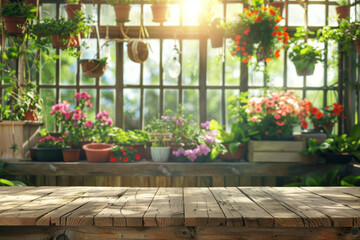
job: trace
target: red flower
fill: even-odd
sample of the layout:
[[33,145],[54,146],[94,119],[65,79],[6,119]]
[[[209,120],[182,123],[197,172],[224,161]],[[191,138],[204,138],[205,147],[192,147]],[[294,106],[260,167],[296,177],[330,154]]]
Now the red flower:
[[315,116],[316,119],[319,119],[323,117],[325,115],[323,113],[319,111]]
[[318,113],[319,111],[319,109],[317,108],[310,108],[310,111],[312,115],[314,115]]
[[274,27],[274,30],[278,30],[279,28],[278,24],[277,26],[276,24]]
[[275,37],[277,34],[277,32],[272,32],[272,36]]
[[237,40],[236,42],[235,40],[235,45],[239,45],[240,43],[241,42]]
[[128,148],[131,150],[133,150],[133,147],[131,146]]
[[277,130],[278,133],[282,133],[282,130],[280,129]]
[[279,58],[280,56],[280,50],[276,50],[275,55],[276,58]]
[[269,10],[269,11],[271,15],[275,16],[276,14],[276,12],[272,9]]
[[308,128],[308,122],[307,121],[303,121],[302,123],[301,121],[301,127],[304,129]]
[[231,54],[230,52],[231,56],[234,56],[236,52],[231,52]]
[[241,36],[240,35],[236,35],[235,38],[236,40],[240,40],[241,38]]
[[255,24],[256,23],[262,20],[262,17],[258,16],[255,20]]
[[276,121],[276,124],[279,126],[284,126],[285,124],[285,122],[283,121]]
[[269,134],[268,131],[265,131],[265,135],[268,135]]
[[241,61],[244,63],[248,63],[248,58],[245,58]]
[[241,49],[240,47],[241,51],[245,51],[245,47],[241,47]]
[[127,161],[129,160],[128,157],[126,157],[122,160],[125,162],[129,162]]
[[239,46],[238,45],[235,49],[236,51],[240,51],[241,47]]
[[243,43],[242,41],[242,45],[246,46],[247,44],[248,43],[244,41]]
[[242,54],[245,56],[249,55],[247,54],[249,53],[244,51]]
[[250,31],[250,28],[247,28],[246,31],[245,29],[243,33],[246,35],[248,35]]
[[136,154],[135,157],[136,160],[140,160],[141,158],[139,154]]

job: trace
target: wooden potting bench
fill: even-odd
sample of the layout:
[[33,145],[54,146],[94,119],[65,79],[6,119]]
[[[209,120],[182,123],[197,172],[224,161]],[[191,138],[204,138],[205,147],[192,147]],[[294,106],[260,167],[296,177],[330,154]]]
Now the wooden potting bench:
[[262,239],[360,239],[360,187],[336,187],[291,188],[271,187],[167,188],[86,187],[5,187],[0,189],[0,239],[103,239],[241,239],[251,240]]

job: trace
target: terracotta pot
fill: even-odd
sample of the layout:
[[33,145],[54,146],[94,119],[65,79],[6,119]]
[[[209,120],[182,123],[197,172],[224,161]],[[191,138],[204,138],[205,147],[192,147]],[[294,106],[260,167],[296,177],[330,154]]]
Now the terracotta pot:
[[110,157],[110,151],[114,145],[102,143],[91,143],[83,146],[83,148],[85,151],[88,163],[89,162],[108,162]]
[[63,149],[62,154],[63,154],[63,158],[65,162],[74,162],[79,161],[80,157],[80,153],[81,149]]
[[153,22],[158,22],[162,23],[167,21],[168,7],[168,5],[166,4],[159,3],[155,3],[151,6],[153,17]]
[[27,111],[26,113],[25,111],[25,115],[24,120],[33,121],[38,121],[38,117],[37,119],[35,112],[31,111]]
[[84,75],[91,78],[95,78],[100,77],[105,73],[107,65],[106,63],[101,63],[99,60],[95,59],[81,59],[80,62]]
[[[22,35],[25,33],[25,29],[24,25],[26,21],[26,18],[19,16],[10,16],[6,17],[3,17],[4,26],[8,34],[15,34]],[[18,28],[18,26],[23,26],[20,28]]]
[[63,36],[59,35],[53,34],[51,35],[52,41],[52,45],[54,48],[58,48],[65,49],[70,47],[70,36]]
[[129,4],[118,4],[114,5],[114,7],[116,16],[116,20],[119,22],[126,22],[130,21],[129,17],[130,11],[131,8]]
[[81,141],[76,145],[71,145],[71,149],[81,149],[80,154],[80,160],[86,160],[86,154],[84,150],[83,151],[83,146],[87,144],[91,143],[91,141]]
[[244,144],[240,144],[238,147],[237,151],[232,155],[229,148],[229,144],[224,144],[227,150],[227,153],[225,154],[220,154],[219,157],[220,159],[229,160],[238,160],[238,161],[245,158],[245,146]]
[[359,56],[360,54],[360,39],[355,40],[353,41],[356,47],[357,53]]
[[284,5],[285,3],[281,1],[277,1],[275,2],[269,3],[269,6],[276,7],[274,8],[278,9],[280,16],[282,16],[283,8],[284,10]]
[[314,129],[317,130],[324,130],[325,132],[324,127],[325,127],[328,132],[331,133],[334,126],[334,123],[328,122],[330,123],[325,123],[321,124],[324,126],[320,126],[314,122],[313,123]]
[[83,11],[85,9],[85,5],[83,4],[67,4],[65,5],[65,9],[66,11],[68,16],[68,20],[70,20],[74,18],[77,11]]
[[337,14],[339,15],[339,19],[343,19],[349,17],[350,15],[350,6],[339,6],[337,7],[336,8]]
[[218,29],[220,28],[212,27],[209,34],[210,36],[211,44],[212,48],[219,48],[223,46],[223,40],[225,36],[225,31],[222,29]]

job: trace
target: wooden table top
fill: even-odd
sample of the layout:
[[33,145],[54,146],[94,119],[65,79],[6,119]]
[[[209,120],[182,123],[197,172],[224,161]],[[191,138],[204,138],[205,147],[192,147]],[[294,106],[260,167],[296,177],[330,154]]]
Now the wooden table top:
[[185,226],[189,227],[200,226],[257,227],[277,227],[281,228],[308,227],[360,227],[360,187],[317,187],[295,188],[266,187],[194,188],[130,188],[108,187],[1,187],[0,192],[0,226],[115,226],[132,227],[141,226],[156,227]]

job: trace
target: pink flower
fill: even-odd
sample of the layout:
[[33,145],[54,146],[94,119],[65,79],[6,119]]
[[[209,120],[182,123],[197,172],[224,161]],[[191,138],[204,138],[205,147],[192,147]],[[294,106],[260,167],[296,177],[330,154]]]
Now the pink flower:
[[75,98],[78,103],[80,100],[80,93],[76,92],[75,94]]
[[275,101],[279,101],[280,97],[278,93],[275,94],[275,92],[272,96],[273,100]]
[[67,137],[70,135],[68,134],[70,133],[66,132],[63,134]]
[[276,115],[275,113],[274,118],[278,120],[279,119],[281,118],[281,115],[277,114]]
[[108,126],[112,126],[113,122],[112,118],[108,118],[107,121]]
[[260,107],[256,107],[255,110],[256,113],[260,113],[262,110],[262,108]]
[[86,106],[89,108],[93,107],[92,106],[92,104],[90,103]]
[[279,126],[284,126],[285,124],[285,122],[283,121],[276,121],[276,124]]
[[85,121],[85,126],[89,128],[92,128],[93,126],[93,122],[91,121],[87,121],[86,123]]
[[72,122],[73,127],[76,127],[77,126],[77,122],[75,121]]
[[110,115],[109,114],[109,111],[105,110],[103,110],[103,114],[106,116]]
[[258,121],[258,117],[256,116],[254,116],[251,118],[252,122],[257,122]]
[[98,119],[102,117],[102,113],[100,111],[98,114],[97,112],[96,119]]
[[70,113],[66,113],[64,114],[65,120],[70,120],[68,119],[72,116],[71,115]]
[[305,120],[303,116],[299,116],[299,120],[302,122]]
[[267,107],[273,107],[275,104],[276,103],[272,100],[267,101],[265,104]]
[[75,120],[80,120],[81,118],[81,114],[75,114],[74,117]]

